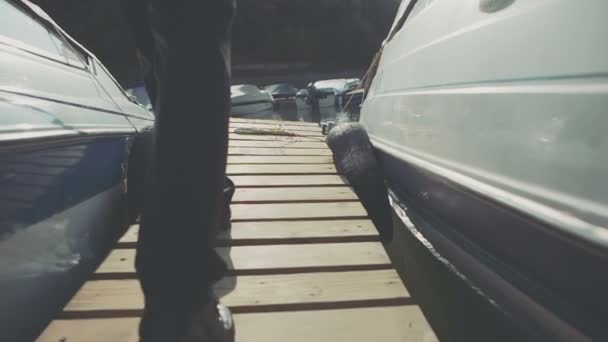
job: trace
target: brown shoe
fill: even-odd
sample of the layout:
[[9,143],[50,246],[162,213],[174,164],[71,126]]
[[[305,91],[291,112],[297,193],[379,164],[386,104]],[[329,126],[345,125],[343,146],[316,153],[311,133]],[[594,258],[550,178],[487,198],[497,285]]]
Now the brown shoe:
[[235,333],[234,324],[230,310],[219,302],[214,298],[210,303],[199,312],[194,315],[189,333],[183,342],[234,342],[235,338]]

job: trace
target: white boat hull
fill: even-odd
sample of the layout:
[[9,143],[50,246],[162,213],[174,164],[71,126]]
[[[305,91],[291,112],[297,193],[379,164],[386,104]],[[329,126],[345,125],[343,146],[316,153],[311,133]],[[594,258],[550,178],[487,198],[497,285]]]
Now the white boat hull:
[[[576,2],[560,1],[518,1],[506,9],[490,15],[480,12],[478,4],[465,5],[450,1],[436,1],[410,18],[402,30],[385,46],[379,68],[362,109],[361,119],[376,146],[411,162],[447,176],[470,188],[544,220],[563,226],[582,236],[608,246],[608,234],[595,234],[593,227],[608,227],[608,182],[604,181],[608,170],[608,139],[605,133],[608,123],[608,45],[604,43],[608,33],[605,15],[608,11],[608,2],[600,0],[589,1],[583,11]],[[564,25],[565,18],[572,24]]]
[[[590,0],[583,3],[565,0],[511,1],[483,1],[419,0],[402,27],[385,42],[379,64],[361,111],[361,119],[376,150],[392,193],[393,205],[408,229],[443,263],[521,326],[546,340],[605,340],[608,336],[600,318],[604,315],[608,280],[605,270],[608,265],[608,143],[608,20],[608,1]],[[403,13],[409,2],[405,0],[399,13]]]

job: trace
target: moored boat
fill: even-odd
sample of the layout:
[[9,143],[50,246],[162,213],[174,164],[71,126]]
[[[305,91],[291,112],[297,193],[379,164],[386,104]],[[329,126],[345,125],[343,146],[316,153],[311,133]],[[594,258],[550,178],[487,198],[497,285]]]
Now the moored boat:
[[141,188],[143,161],[142,139],[154,124],[154,115],[129,97],[99,60],[70,37],[37,6],[27,1],[0,0],[0,113],[0,299],[0,341],[32,341],[49,320],[59,311],[74,292],[102,260],[113,243],[138,213],[134,189]]
[[608,186],[605,177],[608,166],[608,140],[604,131],[608,125],[608,49],[604,39],[608,34],[608,2],[598,0],[585,2],[585,6],[566,0],[542,1],[482,1],[472,2],[403,0],[393,26],[383,45],[362,109],[361,120],[380,159],[391,193],[392,204],[410,231],[433,251],[435,255],[497,309],[532,335],[545,339],[569,341],[608,338],[602,317],[606,316],[608,277]]
[[244,84],[242,85],[235,85],[231,86],[231,94],[232,116],[237,117],[260,118],[268,118],[272,117],[275,102],[272,96],[267,92],[259,89],[256,85]]

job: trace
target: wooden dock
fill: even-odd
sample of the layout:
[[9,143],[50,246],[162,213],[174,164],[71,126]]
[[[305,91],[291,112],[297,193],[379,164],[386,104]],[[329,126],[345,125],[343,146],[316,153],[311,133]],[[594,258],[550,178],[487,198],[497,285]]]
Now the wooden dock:
[[[233,214],[232,230],[219,237],[218,252],[229,266],[229,273],[215,288],[217,295],[233,310],[238,342],[358,341],[436,341],[435,335],[421,311],[394,269],[379,239],[376,230],[356,196],[336,172],[331,155],[318,126],[311,123],[231,119],[229,158],[227,171],[237,187],[232,206]],[[132,226],[93,275],[67,305],[61,316],[51,322],[38,341],[97,341],[134,342],[138,340],[137,325],[143,306],[143,299],[134,271],[135,244],[138,226]],[[291,136],[237,134],[237,128],[280,129],[298,134]]]

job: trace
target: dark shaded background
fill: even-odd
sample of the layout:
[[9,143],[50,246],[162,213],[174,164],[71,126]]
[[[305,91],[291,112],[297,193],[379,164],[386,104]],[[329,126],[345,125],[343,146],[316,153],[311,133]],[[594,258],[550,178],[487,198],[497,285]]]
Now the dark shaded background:
[[[387,33],[394,18],[400,0],[237,0],[238,9],[233,31],[233,58],[235,82],[257,80],[261,83],[270,83],[283,78],[293,79],[296,84],[307,80],[336,76],[361,76]],[[123,86],[128,86],[142,78],[136,66],[132,37],[120,10],[119,0],[35,0],[60,25],[77,40],[96,55],[111,71]]]

